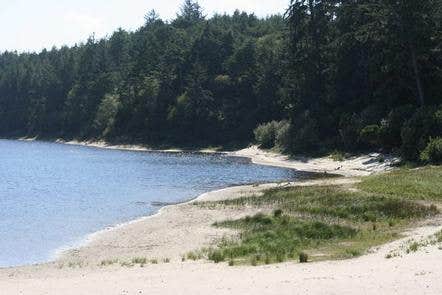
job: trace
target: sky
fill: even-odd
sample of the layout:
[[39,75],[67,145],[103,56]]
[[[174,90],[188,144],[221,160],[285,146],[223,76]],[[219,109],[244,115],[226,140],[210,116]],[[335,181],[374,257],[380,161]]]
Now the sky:
[[[154,8],[162,19],[173,19],[181,6],[183,0],[0,0],[0,53],[6,50],[24,52],[39,51],[45,48],[59,47],[63,45],[72,45],[84,41],[94,33],[97,38],[107,36],[120,27],[127,30],[135,30],[143,24],[145,14]],[[289,0],[199,0],[199,4],[203,7],[205,14],[209,16],[215,13],[232,13],[236,9],[253,13],[261,17],[277,13],[283,13],[288,6]]]

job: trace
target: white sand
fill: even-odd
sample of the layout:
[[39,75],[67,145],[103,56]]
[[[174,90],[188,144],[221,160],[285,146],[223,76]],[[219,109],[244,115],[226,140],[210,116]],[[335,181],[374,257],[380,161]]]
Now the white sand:
[[[373,153],[360,156],[353,156],[341,162],[339,161],[335,161],[329,157],[317,158],[296,157],[292,159],[287,156],[262,150],[255,146],[250,147],[236,152],[231,153],[229,155],[246,157],[251,158],[252,162],[257,164],[275,166],[297,169],[298,170],[323,173],[324,172],[338,174],[345,176],[366,176],[375,173],[384,172],[392,169],[392,164],[399,162],[398,158],[388,155],[384,155],[377,153]],[[382,163],[379,161],[382,157],[383,161]]]
[[[351,260],[314,263],[301,265],[292,263],[255,267],[230,267],[201,262],[192,262],[149,265],[143,268],[138,267],[128,268],[113,267],[101,269],[63,269],[25,270],[21,272],[9,272],[10,277],[6,274],[0,273],[0,294],[30,294],[35,295],[46,294],[83,295],[100,294],[104,295],[137,294],[274,294],[377,294],[442,294],[442,282],[440,278],[442,271],[442,251],[433,246],[412,254],[405,255],[401,258],[384,259],[389,249],[397,247],[406,240],[401,240],[380,249],[377,253]],[[427,234],[434,232],[435,227],[426,227],[418,230]]]
[[[392,166],[400,160],[396,157],[378,153],[374,153],[357,156],[353,156],[342,161],[335,161],[329,157],[315,158],[299,157],[293,158],[280,154],[262,150],[256,146],[252,146],[241,150],[232,152],[222,152],[212,149],[202,149],[197,151],[203,153],[220,153],[232,156],[250,158],[253,163],[264,165],[288,168],[310,172],[327,173],[339,174],[343,176],[351,177],[356,176],[366,176],[375,173],[384,172],[393,169]],[[144,146],[138,145],[114,145],[101,141],[86,141],[82,142],[76,141],[67,141],[58,140],[57,142],[66,144],[111,149],[141,151],[171,152],[174,153],[184,151],[179,149],[154,150]],[[383,161],[382,163],[379,161],[382,157]]]
[[[437,244],[423,248],[415,253],[405,254],[404,249],[411,239],[426,239],[442,228],[440,220],[435,220],[430,224],[424,224],[410,232],[408,237],[381,247],[372,253],[357,259],[303,264],[289,263],[256,267],[230,267],[225,264],[218,265],[208,262],[181,262],[181,256],[187,252],[212,245],[225,235],[236,234],[232,231],[217,229],[211,226],[216,221],[240,217],[257,212],[253,209],[239,210],[202,209],[191,202],[165,207],[157,215],[145,218],[111,229],[102,231],[91,236],[88,243],[79,249],[68,251],[55,262],[42,265],[0,270],[0,295],[7,294],[63,294],[88,295],[101,294],[105,295],[120,294],[442,294],[442,263],[442,252]],[[299,161],[288,161],[281,156],[260,151],[253,147],[233,154],[240,156],[250,156],[255,163],[292,167],[303,170],[337,172],[347,176],[359,176],[389,169],[386,164],[375,161],[377,155],[356,158],[343,162],[334,162],[327,158]],[[263,189],[277,186],[325,184],[335,183],[344,185],[356,182],[355,177],[313,181],[305,183],[269,184],[257,186],[246,186],[230,188],[202,195],[197,200],[216,200],[260,193]],[[102,260],[115,259],[126,261],[138,256],[159,259],[160,265],[149,264],[144,267],[122,267],[118,264],[105,267],[98,266]],[[390,259],[384,258],[389,253],[396,253],[403,256]],[[163,258],[170,258],[172,263],[162,263]]]

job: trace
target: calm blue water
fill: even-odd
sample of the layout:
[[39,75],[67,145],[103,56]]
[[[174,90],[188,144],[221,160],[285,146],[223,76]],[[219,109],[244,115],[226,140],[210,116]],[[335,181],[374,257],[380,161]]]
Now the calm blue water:
[[301,175],[292,170],[254,165],[247,160],[219,155],[149,153],[109,150],[49,143],[0,140],[0,267],[13,266],[43,262],[49,260],[57,248],[76,244],[88,234],[104,228],[154,213],[159,209],[152,202],[177,202],[193,198],[204,192],[237,184],[283,180],[296,178]]

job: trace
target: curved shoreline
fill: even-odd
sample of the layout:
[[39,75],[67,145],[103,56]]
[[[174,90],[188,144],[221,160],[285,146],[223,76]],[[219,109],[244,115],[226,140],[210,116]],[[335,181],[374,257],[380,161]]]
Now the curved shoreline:
[[[101,141],[86,141],[82,142],[78,141],[70,141],[56,140],[54,143],[113,150],[148,152],[171,153],[180,153],[184,152],[195,153],[220,154],[233,157],[248,158],[253,164],[278,167],[297,170],[305,172],[322,173],[330,173],[339,174],[345,177],[355,177],[387,170],[391,163],[375,165],[367,169],[363,169],[364,165],[363,163],[376,158],[378,154],[357,157],[349,161],[341,162],[335,162],[329,158],[313,159],[304,159],[291,160],[286,156],[261,150],[254,146],[241,150],[232,152],[218,151],[206,149],[202,150],[187,151],[179,149],[156,150],[138,145],[114,145]],[[104,228],[100,230],[87,235],[71,245],[65,245],[53,250],[50,260],[46,263],[56,262],[69,255],[69,252],[86,247],[104,235],[109,235],[116,231],[135,224],[141,223],[147,220],[160,216],[168,207],[193,203],[202,200],[205,196],[231,189],[239,189],[248,187],[248,185],[234,186],[204,193],[190,200],[171,205],[161,207],[157,212],[132,220]],[[22,138],[18,140],[29,141],[34,141],[37,139],[29,138]],[[275,183],[268,183],[267,185],[272,187],[276,185]],[[287,180],[287,183],[293,183],[293,181]]]
[[[150,149],[139,145],[112,145],[105,142],[86,142],[57,140],[55,143],[114,150],[148,152],[171,153],[180,153],[184,152],[195,153],[221,154],[226,156],[246,158],[255,164],[292,169],[305,172],[322,173],[330,173],[339,174],[345,177],[357,177],[387,170],[394,158],[391,161],[372,165],[364,169],[364,162],[371,161],[377,158],[379,154],[367,155],[358,157],[342,162],[335,162],[329,158],[313,159],[300,159],[294,160],[290,159],[286,156],[261,150],[254,146],[242,150],[231,152],[208,150],[194,150],[194,151],[175,149],[159,150]],[[140,224],[149,220],[160,217],[168,208],[183,205],[191,204],[195,202],[201,201],[210,196],[225,192],[234,191],[248,188],[252,185],[242,185],[238,186],[232,186],[212,191],[206,192],[190,200],[171,205],[167,205],[159,208],[157,212],[132,220],[104,228],[98,231],[88,234],[79,240],[71,245],[65,245],[53,250],[49,260],[41,264],[57,262],[69,257],[71,252],[80,250],[91,245],[102,237],[111,235],[115,232],[122,230],[133,225]],[[260,192],[265,187],[270,188],[280,185],[276,183],[261,184]],[[294,185],[298,184],[302,185],[302,180],[295,181],[287,180],[285,185]],[[29,141],[33,141],[36,139],[28,138],[22,138],[18,140]]]
[[[219,154],[233,157],[248,158],[253,164],[293,169],[306,172],[337,174],[346,177],[352,177],[367,176],[371,174],[384,172],[393,169],[392,166],[400,161],[398,157],[389,154],[373,153],[364,154],[357,156],[352,156],[342,161],[336,161],[328,157],[313,158],[304,156],[292,158],[286,155],[261,149],[255,145],[250,146],[247,148],[235,151],[226,151],[211,149],[188,150],[175,148],[167,149],[154,149],[142,145],[130,144],[113,144],[103,141],[79,141],[75,140],[67,141],[60,139],[46,142],[105,149],[127,151],[147,152],[168,153],[188,153]],[[41,141],[35,138],[20,138],[16,140],[27,141]]]
[[[77,252],[68,253],[57,262],[17,268],[0,269],[0,289],[7,294],[53,295],[58,294],[72,295],[169,294],[211,294],[216,295],[249,294],[286,295],[293,294],[293,290],[303,294],[356,294],[363,290],[368,294],[417,294],[423,292],[427,294],[441,294],[442,284],[439,279],[442,269],[442,265],[433,262],[442,259],[442,246],[430,245],[410,254],[405,253],[411,239],[424,242],[442,228],[442,219],[431,220],[408,231],[403,238],[375,248],[366,255],[349,260],[323,261],[301,265],[289,262],[275,265],[229,267],[225,264],[216,264],[206,261],[182,261],[180,255],[199,249],[206,243],[210,244],[226,234],[236,234],[230,231],[222,231],[212,226],[213,222],[239,218],[255,213],[260,209],[247,208],[235,209],[225,208],[219,210],[193,205],[195,201],[218,200],[249,195],[259,195],[263,190],[278,186],[321,185],[348,185],[360,181],[359,176],[391,169],[376,161],[366,159],[376,159],[369,155],[343,162],[333,162],[327,166],[321,166],[330,160],[312,159],[297,166],[308,165],[312,169],[322,168],[332,171],[337,164],[345,174],[349,173],[356,177],[332,178],[321,180],[230,187],[201,194],[197,198],[180,204],[164,206],[157,213],[91,234],[89,243]],[[256,161],[268,161],[277,156],[252,148],[237,152],[241,156],[255,152]],[[134,257],[156,258],[159,263],[151,263],[141,266],[126,266]],[[401,256],[386,259],[393,250]],[[295,161],[288,160],[289,168],[293,168]],[[160,260],[171,257],[170,261]]]

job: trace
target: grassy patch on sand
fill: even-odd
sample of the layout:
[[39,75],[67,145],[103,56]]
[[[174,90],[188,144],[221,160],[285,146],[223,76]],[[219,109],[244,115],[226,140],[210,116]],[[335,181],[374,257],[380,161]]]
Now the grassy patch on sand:
[[433,200],[442,201],[442,170],[441,166],[430,166],[426,167],[413,169],[400,169],[387,174],[376,175],[365,178],[363,180],[358,186],[361,189],[368,192],[377,193],[381,193],[385,195],[393,196],[401,198],[406,198],[420,200]]
[[299,187],[267,190],[262,196],[254,196],[222,201],[198,203],[200,206],[217,208],[228,207],[240,208],[247,207],[254,207],[274,214],[260,214],[237,220],[229,220],[214,224],[214,226],[236,229],[239,233],[238,237],[221,241],[217,248],[209,251],[208,258],[216,262],[228,261],[229,265],[246,264],[265,264],[290,260],[309,261],[348,258],[361,255],[372,247],[397,238],[403,230],[413,222],[437,215],[439,211],[436,205],[421,200],[439,200],[441,168],[437,167],[430,167],[417,170],[402,170],[378,176],[369,177],[352,189],[339,186],[321,186]]

